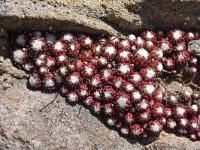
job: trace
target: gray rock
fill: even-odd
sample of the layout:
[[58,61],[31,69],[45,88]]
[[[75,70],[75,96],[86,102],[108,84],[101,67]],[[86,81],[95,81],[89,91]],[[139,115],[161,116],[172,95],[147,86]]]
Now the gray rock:
[[199,13],[200,6],[198,1],[189,0],[185,1],[173,0],[167,2],[164,0],[131,0],[133,1],[125,0],[112,1],[100,0],[96,1],[88,0],[67,1],[65,0],[7,0],[5,1],[0,1],[0,19],[1,17],[0,25],[10,30],[24,29],[33,30],[49,30],[49,26],[57,30],[66,30],[78,32],[84,32],[94,34],[100,33],[123,34],[142,30],[147,28],[150,29],[158,29],[167,30],[174,27],[179,27],[185,29],[200,29],[199,22],[200,24]]
[[183,91],[187,91],[192,94],[193,93],[193,89],[192,91],[191,87],[187,86],[185,86],[179,82],[177,81],[173,81],[169,83],[168,83],[166,87],[166,90],[171,93],[182,93]]
[[200,56],[200,40],[194,40],[188,43],[188,51],[194,55],[196,56]]

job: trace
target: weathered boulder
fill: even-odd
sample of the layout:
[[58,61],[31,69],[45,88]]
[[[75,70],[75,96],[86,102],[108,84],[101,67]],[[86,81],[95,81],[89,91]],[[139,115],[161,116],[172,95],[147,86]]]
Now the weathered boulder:
[[199,22],[200,24],[200,16],[199,12],[200,6],[198,1],[189,0],[185,1],[179,0],[172,0],[168,1],[162,0],[122,0],[114,1],[100,0],[96,1],[88,0],[78,0],[74,1],[66,0],[30,0],[2,0],[0,7],[0,25],[10,30],[23,29],[29,29],[48,30],[48,27],[52,27],[57,30],[68,30],[76,32],[85,32],[93,34],[101,33],[122,34],[138,31],[148,28],[149,29],[160,29],[164,30],[176,27],[187,29],[200,29]]

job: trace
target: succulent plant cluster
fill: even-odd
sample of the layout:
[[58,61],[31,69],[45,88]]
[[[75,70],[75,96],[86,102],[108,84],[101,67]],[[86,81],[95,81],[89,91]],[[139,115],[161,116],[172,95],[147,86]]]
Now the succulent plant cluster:
[[123,136],[130,136],[134,138],[146,138],[152,135],[157,135],[164,129],[184,135],[195,141],[200,139],[200,109],[196,102],[200,99],[200,95],[197,93],[184,92],[178,97],[170,95],[166,92],[165,88],[156,82],[157,78],[162,76],[163,73],[167,72],[173,74],[177,74],[181,73],[180,69],[187,65],[187,74],[191,76],[195,76],[197,71],[197,59],[195,55],[187,50],[187,46],[188,42],[200,38],[199,33],[187,32],[178,29],[174,29],[166,33],[162,32],[144,31],[141,35],[136,36],[132,33],[125,38],[120,38],[116,36],[101,36],[92,38],[89,36],[82,34],[61,33],[57,34],[48,32],[47,33],[35,32],[31,33],[21,32],[12,36],[12,47],[10,56],[14,64],[30,74],[28,81],[30,87],[36,89],[44,89],[50,91],[59,91],[65,97],[67,102],[74,103],[80,102],[94,113],[103,116],[107,124],[117,129]]

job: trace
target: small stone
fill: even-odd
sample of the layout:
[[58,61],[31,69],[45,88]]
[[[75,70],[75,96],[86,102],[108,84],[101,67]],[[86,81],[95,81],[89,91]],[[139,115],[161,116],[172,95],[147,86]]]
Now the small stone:
[[12,87],[12,84],[10,83],[6,83],[6,82],[2,84],[2,86],[4,89],[4,90]]
[[4,59],[1,55],[0,57],[0,62],[1,64],[4,60]]
[[192,54],[196,56],[200,56],[200,40],[192,40],[194,41],[190,41],[188,44],[188,51]]

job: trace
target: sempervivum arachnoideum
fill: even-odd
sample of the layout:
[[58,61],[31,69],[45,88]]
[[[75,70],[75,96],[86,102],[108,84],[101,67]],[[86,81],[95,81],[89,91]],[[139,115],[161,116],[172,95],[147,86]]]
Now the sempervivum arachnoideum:
[[151,81],[156,77],[156,73],[152,68],[148,67],[149,68],[144,68],[140,70],[140,74],[143,79],[143,80],[147,81]]
[[171,58],[164,58],[163,61],[164,68],[168,70],[172,70],[175,66],[175,60]]
[[153,49],[154,45],[154,43],[150,41],[147,41],[145,42],[143,47],[149,51],[151,51]]
[[100,76],[102,82],[106,83],[110,83],[112,81],[114,72],[110,69],[106,69],[102,70],[99,72]]
[[135,115],[133,113],[129,112],[127,112],[124,116],[125,122],[128,124],[133,124],[131,123],[135,122]]
[[67,54],[68,56],[73,58],[77,56],[79,53],[80,49],[80,45],[77,41],[73,41],[73,42],[67,44],[67,49],[66,47],[67,51]]
[[188,123],[188,127],[189,133],[195,133],[199,132],[200,128],[200,119],[196,117],[195,117],[191,119],[190,119]]
[[197,68],[195,67],[189,67],[188,70],[188,75],[192,76],[193,78],[195,76],[197,72]]
[[80,84],[77,90],[77,94],[78,94],[80,98],[84,98],[88,96],[89,92],[88,86],[84,84]]
[[200,37],[200,34],[197,30],[195,33],[194,31],[195,38],[197,41]]
[[117,94],[116,101],[116,107],[120,110],[124,110],[130,107],[131,107],[131,102],[129,94],[128,94],[121,92]]
[[106,122],[109,126],[113,126],[116,125],[117,121],[118,121],[116,117],[110,117],[108,118],[107,118]]
[[134,91],[134,85],[128,82],[124,82],[122,87],[123,89],[126,93],[130,93]]
[[121,40],[118,44],[118,46],[117,44],[118,49],[123,50],[129,50],[130,48],[130,44],[128,39],[123,39],[125,40]]
[[188,92],[180,94],[168,96],[166,90],[157,82],[157,78],[167,74],[174,75],[178,73],[182,74],[180,68],[186,66],[185,73],[193,78],[197,75],[197,56],[188,53],[187,45],[191,40],[198,39],[200,35],[190,32],[184,32],[178,29],[169,31],[167,35],[162,31],[157,32],[149,31],[145,31],[138,37],[133,34],[129,35],[123,39],[113,35],[108,37],[104,35],[93,38],[89,36],[81,34],[76,35],[66,32],[58,35],[54,32],[47,32],[44,34],[40,32],[35,32],[29,35],[23,32],[15,35],[12,39],[13,47],[11,51],[11,56],[13,63],[31,74],[28,81],[30,87],[37,89],[45,89],[49,91],[55,90],[60,90],[61,95],[65,97],[68,102],[76,103],[80,101],[95,114],[102,115],[108,125],[116,128],[122,135],[131,136],[135,138],[141,137],[145,138],[153,134],[159,134],[164,129],[175,131],[180,134],[188,137],[192,140],[196,140],[200,138],[199,123],[199,108],[198,104],[199,94],[188,94]]
[[163,63],[157,60],[154,60],[152,61],[150,66],[155,70],[157,75],[163,74],[162,73],[164,69]]
[[102,100],[102,96],[103,90],[102,88],[94,90],[91,92],[91,94],[94,98],[97,102],[98,101]]
[[81,76],[84,78],[91,78],[96,72],[95,66],[93,66],[93,65],[89,63],[85,63],[85,64],[82,69],[81,72]]
[[135,53],[133,57],[134,63],[136,66],[140,68],[147,67],[150,62],[149,62],[151,57],[149,53],[146,49],[143,48],[139,48]]
[[181,104],[173,108],[172,113],[173,117],[177,120],[179,120],[181,118],[185,118],[187,115],[187,109],[183,104],[182,106]]
[[120,133],[125,136],[129,135],[130,133],[129,132],[129,128],[126,126],[124,126],[120,128]]
[[47,55],[45,54],[39,54],[39,55],[34,57],[35,66],[39,68],[43,66],[46,66],[46,59]]
[[92,52],[94,56],[100,56],[102,52],[102,45],[99,43],[94,43],[91,49],[92,49]]
[[187,118],[180,118],[177,122],[180,128],[181,127],[185,129],[187,128],[189,122]]
[[91,110],[92,108],[92,111],[96,114],[100,114],[102,109],[101,103],[99,102],[94,102],[94,105],[93,103]]
[[157,44],[160,49],[161,49],[164,54],[168,54],[171,53],[171,52],[173,48],[172,44],[166,39],[160,39],[162,40],[158,41],[158,44]]
[[67,94],[66,97],[66,101],[69,102],[77,102],[78,100],[78,96],[76,92],[71,92]]
[[102,85],[101,80],[99,75],[94,75],[96,76],[91,77],[91,79],[89,79],[89,83],[88,83],[91,88],[93,89],[97,89],[101,87]]
[[163,116],[164,114],[164,106],[160,103],[156,102],[158,103],[153,104],[152,109],[151,107],[152,116],[156,118],[159,118]]
[[117,66],[117,74],[125,78],[130,74],[132,70],[133,70],[131,65],[127,63],[119,63]]
[[62,77],[66,77],[67,76],[69,72],[67,67],[65,65],[60,67],[59,66],[58,72]]
[[189,105],[188,111],[189,115],[193,116],[197,114],[200,109],[199,109],[198,105],[194,104],[193,103],[190,107]]
[[76,87],[82,83],[82,79],[79,73],[77,72],[75,72],[66,77],[66,83],[69,85],[67,86]]
[[114,77],[112,81],[112,85],[115,89],[119,90],[123,88],[122,87],[124,84],[125,80],[121,77]]
[[171,117],[172,113],[171,109],[166,107],[164,109],[164,117],[169,118]]
[[181,94],[181,102],[187,103],[191,101],[191,93],[188,91],[183,91]]
[[68,56],[65,54],[61,54],[56,57],[57,65],[59,66],[66,65],[68,60]]
[[92,58],[93,60],[93,54],[91,50],[82,50],[79,55],[79,60],[84,61],[90,62],[91,60]]
[[154,92],[155,92],[156,88],[154,83],[152,82],[145,82],[141,83],[140,89],[143,94],[141,95],[146,98],[147,97],[152,97]]
[[166,123],[166,128],[171,131],[174,131],[172,130],[176,129],[177,125],[176,121],[175,121],[172,119],[168,119]]
[[39,68],[39,73],[41,76],[45,76],[46,74],[50,73],[48,68],[45,66],[43,66]]
[[12,50],[12,58],[14,63],[18,65],[22,65],[25,64],[28,58],[28,49],[26,48],[16,48]]
[[64,77],[60,74],[61,73],[57,70],[53,72],[54,74],[55,80],[57,84],[57,85],[61,85],[64,80]]
[[83,102],[85,105],[86,106],[89,108],[93,108],[92,107],[94,103],[94,99],[93,96],[87,96],[84,100],[83,98]]
[[131,34],[127,36],[127,38],[130,44],[131,45],[135,44],[136,40],[136,36],[133,34]]
[[31,33],[30,32],[29,36],[42,36],[42,32],[39,31],[35,31]]
[[114,104],[112,103],[107,103],[103,105],[103,111],[105,115],[110,116],[114,114],[115,113]]
[[147,100],[143,99],[137,103],[136,106],[137,111],[140,111],[138,112],[142,111],[141,112],[144,111],[145,111],[149,108],[149,104]]
[[33,61],[29,61],[23,64],[23,68],[26,72],[30,73],[31,72],[35,69],[35,66]]
[[37,89],[41,87],[42,85],[42,81],[39,75],[40,74],[34,73],[33,74],[29,76],[28,82],[31,87]]
[[117,53],[117,49],[115,48],[116,47],[111,44],[109,44],[105,45],[102,49],[103,49],[103,56],[107,59],[111,59],[115,57]]
[[120,39],[116,36],[113,35],[113,36],[108,37],[108,43],[115,46],[119,43]]
[[54,70],[56,65],[56,59],[54,57],[48,56],[45,58],[45,63],[47,67],[51,70]]
[[155,59],[159,60],[163,58],[163,51],[161,49],[156,46],[152,47],[152,48],[150,52],[150,53],[154,59]]
[[185,39],[188,43],[189,42],[193,40],[195,40],[195,34],[192,32],[188,32],[186,33],[185,34]]
[[142,79],[141,75],[137,72],[133,72],[129,74],[131,75],[128,76],[128,81],[134,85],[136,86],[141,84],[143,80]]
[[47,73],[44,78],[43,83],[44,87],[48,90],[54,90],[56,88],[56,84],[54,75],[50,73]]
[[140,137],[144,131],[144,129],[138,124],[134,124],[130,126],[130,132],[131,136],[135,137],[133,138]]
[[140,36],[136,38],[135,44],[137,48],[141,48],[144,47],[145,40],[141,37]]
[[103,89],[103,98],[105,99],[101,99],[107,102],[109,102],[113,101],[116,97],[117,92],[111,87],[113,86],[104,86]]
[[47,45],[51,46],[57,39],[56,35],[54,33],[50,33],[48,32],[46,33],[45,34],[45,38]]
[[177,54],[174,56],[175,62],[180,65],[184,65],[187,61],[189,57],[189,53],[185,50],[184,50],[182,51],[181,51]]
[[163,127],[163,126],[160,122],[156,120],[153,120],[149,122],[148,125],[148,129],[150,132],[150,133],[154,134],[158,134],[162,131]]
[[176,52],[180,52],[181,51],[186,50],[186,43],[184,42],[179,42],[178,44],[177,42],[173,50]]
[[27,47],[29,43],[29,35],[26,33],[19,33],[15,35],[12,37],[12,42],[14,46],[21,47]]
[[100,59],[99,57],[97,61],[98,65],[98,68],[102,68],[108,65],[108,60],[104,57],[100,57]]
[[189,66],[196,66],[198,61],[196,57],[190,57],[188,62]]
[[62,33],[62,35],[60,39],[66,43],[69,43],[74,41],[75,39],[74,35],[70,33]]
[[176,43],[184,41],[185,37],[185,32],[181,30],[177,29],[173,29],[175,30],[170,30],[167,35],[167,36],[172,43]]
[[136,113],[137,121],[143,123],[148,122],[149,121],[151,117],[151,113],[150,109],[146,109],[148,110]]
[[177,105],[178,103],[178,98],[176,96],[172,95],[170,95],[166,100],[165,102],[167,106],[168,106],[172,107]]
[[45,40],[44,37],[40,36],[34,36],[30,41],[30,47],[32,51],[36,54],[40,53],[44,53],[46,51],[47,45]]
[[146,31],[142,33],[142,38],[147,41],[157,42],[155,41],[157,41],[157,37],[155,33],[156,32],[150,31]]
[[88,49],[92,47],[92,39],[90,37],[84,36],[86,37],[81,37],[80,43],[82,47]]
[[165,38],[165,34],[164,31],[159,30],[156,32],[157,36],[158,41],[159,40]]
[[141,93],[138,91],[136,90],[132,92],[131,95],[131,99],[133,103],[136,103],[140,101],[142,97]]
[[155,102],[162,102],[165,92],[166,91],[161,90],[163,89],[160,89],[156,90],[153,94],[153,98]]
[[[72,65],[71,63],[71,70],[70,68],[71,72],[76,72],[74,71],[78,72],[82,72],[81,71],[83,68],[85,64],[85,62],[81,60],[77,59],[79,60],[74,61]],[[69,67],[70,67],[70,66],[69,65]]]
[[131,62],[132,54],[130,51],[124,50],[120,50],[119,52],[118,50],[117,61],[120,63],[130,63]]

